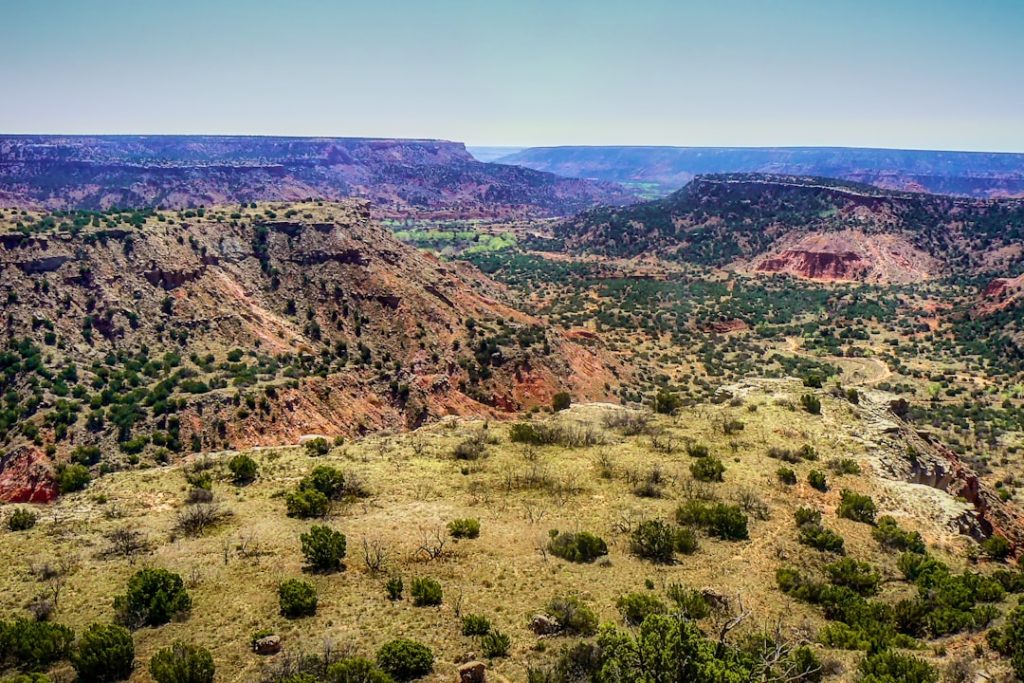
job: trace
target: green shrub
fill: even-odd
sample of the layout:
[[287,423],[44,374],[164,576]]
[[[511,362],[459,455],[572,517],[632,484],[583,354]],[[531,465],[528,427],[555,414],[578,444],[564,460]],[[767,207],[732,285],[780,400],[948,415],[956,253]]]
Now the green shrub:
[[654,397],[653,406],[654,411],[660,414],[673,414],[681,408],[683,403],[682,399],[677,393],[660,388]]
[[619,597],[615,603],[626,624],[633,626],[639,626],[649,615],[667,613],[667,607],[664,602],[654,595],[647,593],[628,593]]
[[1024,605],[1019,605],[1007,614],[1005,625],[1000,629],[992,629],[987,635],[989,645],[1003,656],[1010,657],[1013,670],[1019,680],[1024,680]]
[[691,442],[686,445],[687,454],[691,457],[696,458],[703,458],[708,457],[710,452],[708,446],[694,442]]
[[711,609],[703,594],[699,591],[687,588],[679,584],[673,584],[668,587],[666,594],[675,604],[677,611],[687,618],[693,620],[703,619],[710,615]]
[[59,468],[57,478],[60,491],[65,494],[82,490],[89,484],[91,477],[88,468],[80,464],[68,464]]
[[176,616],[186,613],[191,609],[191,599],[184,587],[184,583],[179,575],[160,568],[148,568],[137,571],[129,580],[126,595],[115,597],[114,608],[121,623],[131,628],[142,626],[158,626],[166,623]]
[[480,524],[479,520],[471,518],[459,519],[454,520],[448,524],[448,532],[454,538],[465,538],[474,539],[479,537],[480,531]]
[[461,631],[464,636],[480,636],[485,635],[491,631],[491,624],[487,618],[481,615],[473,614],[462,615],[461,624]]
[[834,585],[847,587],[862,596],[871,596],[878,592],[881,576],[869,563],[849,558],[844,558],[825,566],[825,570]]
[[101,452],[98,446],[90,445],[79,445],[74,448],[70,455],[70,460],[75,463],[88,467],[98,463],[101,456]]
[[321,437],[317,437],[306,441],[305,440],[304,447],[308,455],[315,457],[325,455],[329,453],[331,449],[331,446],[327,439]]
[[17,508],[11,512],[6,521],[7,528],[13,532],[28,530],[35,526],[39,516],[34,512],[26,508]]
[[797,482],[797,476],[793,469],[786,467],[780,467],[776,472],[779,481],[787,485],[795,485]]
[[861,473],[861,469],[858,463],[851,458],[842,458],[840,459],[831,460],[828,464],[829,469],[838,476],[849,475],[857,475]]
[[228,463],[228,468],[232,475],[233,481],[237,484],[242,485],[250,483],[256,479],[258,468],[256,461],[248,455],[242,454],[238,454],[231,458]]
[[719,482],[723,481],[723,475],[725,471],[725,466],[719,459],[711,456],[707,456],[693,461],[690,465],[690,472],[694,479],[705,482]]
[[913,656],[891,651],[885,651],[865,657],[858,667],[858,674],[857,683],[935,683],[940,679],[937,670],[926,662]]
[[559,533],[549,542],[549,551],[554,555],[568,561],[580,563],[590,563],[600,557],[608,554],[608,549],[604,540],[594,534],[584,531],[575,533],[567,532]]
[[45,669],[54,663],[66,658],[71,654],[74,641],[74,632],[66,626],[46,622],[18,619],[9,623],[0,622],[0,663],[6,658],[16,666],[29,671]]
[[671,563],[674,559],[677,532],[667,524],[659,520],[647,520],[638,524],[631,535],[631,552],[637,556],[657,563],[666,564]]
[[[327,669],[325,681],[329,683],[394,683],[394,679],[384,671],[372,660],[362,657],[355,656],[345,658],[330,665]],[[316,683],[315,679],[312,683]]]
[[81,683],[102,683],[125,680],[130,677],[133,669],[135,651],[131,633],[125,628],[115,625],[92,624],[84,632],[78,642],[76,651],[72,657],[72,662]]
[[190,645],[181,641],[177,641],[170,647],[159,650],[150,661],[149,672],[156,683],[210,683],[214,682],[215,667],[211,654],[203,647]]
[[284,616],[290,618],[296,618],[312,616],[316,613],[318,604],[317,594],[315,588],[307,582],[295,579],[290,579],[281,583],[278,590],[280,613]]
[[844,539],[836,533],[822,526],[814,524],[805,524],[800,529],[798,539],[800,543],[824,552],[831,552],[839,554],[844,554]]
[[435,606],[442,604],[442,586],[437,580],[429,577],[418,577],[413,579],[410,592],[412,597],[414,606]]
[[924,554],[926,550],[925,544],[919,532],[906,531],[899,527],[895,519],[890,516],[882,516],[877,521],[877,527],[872,530],[872,536],[884,549],[895,550]]
[[699,548],[699,542],[696,534],[692,529],[685,528],[676,530],[675,537],[675,551],[685,555],[690,555],[696,552]]
[[543,440],[538,430],[532,423],[524,422],[519,422],[511,425],[509,438],[512,443],[524,443],[534,445],[542,445]]
[[1003,536],[994,534],[981,542],[980,545],[982,551],[988,558],[999,561],[1006,559],[1012,551],[1012,544]]
[[788,680],[804,683],[818,683],[823,679],[824,669],[822,662],[808,646],[800,646],[790,651],[786,658],[788,660],[783,669],[788,673]]
[[402,577],[397,575],[389,578],[385,584],[385,590],[389,600],[395,601],[402,600],[404,588]]
[[299,488],[303,490],[316,490],[332,501],[345,496],[345,478],[343,473],[336,468],[326,465],[321,465],[316,467],[305,477],[300,481]]
[[562,633],[569,635],[590,636],[597,632],[598,622],[598,617],[596,613],[576,596],[554,598],[546,605],[546,612],[558,622]]
[[821,511],[813,508],[803,507],[798,507],[794,512],[794,518],[798,526],[802,526],[806,524],[812,524],[819,525],[822,519],[822,515]]
[[309,532],[301,534],[300,538],[302,552],[309,567],[315,570],[324,572],[333,571],[341,568],[343,559],[346,554],[346,536],[340,532],[323,525],[315,525],[310,528]]
[[743,540],[749,538],[748,527],[748,519],[739,506],[720,503],[711,504],[695,500],[685,502],[676,509],[676,522],[682,526],[693,526],[703,529],[706,533],[724,540]]
[[508,655],[511,643],[510,637],[506,634],[497,630],[493,630],[480,638],[480,643],[481,649],[485,657],[490,658],[504,657]]
[[817,415],[821,413],[821,403],[819,398],[810,394],[801,395],[800,403],[804,410],[810,414]]
[[854,521],[873,525],[875,522],[875,517],[877,513],[877,508],[873,501],[869,496],[863,495],[844,489],[841,493],[841,501],[837,511],[838,516]]
[[717,643],[705,637],[696,624],[677,615],[663,615],[656,614],[648,617],[638,630],[620,630],[610,626],[603,628],[597,640],[596,667],[600,672],[614,672],[614,678],[592,677],[565,680],[611,680],[649,683],[658,681],[689,682],[714,682],[719,683],[758,680],[741,654],[727,645]]
[[567,392],[557,392],[552,399],[552,410],[555,412],[559,412],[568,409],[571,405],[571,395]]
[[288,516],[305,519],[326,516],[330,507],[330,500],[318,490],[301,488],[287,494],[286,498],[287,512]]
[[822,492],[827,492],[829,489],[826,477],[824,473],[818,470],[812,470],[808,476],[808,484],[815,489]]
[[427,646],[408,639],[400,638],[386,643],[378,650],[376,658],[378,666],[396,680],[401,682],[410,681],[424,676],[432,672],[434,659],[432,652]]

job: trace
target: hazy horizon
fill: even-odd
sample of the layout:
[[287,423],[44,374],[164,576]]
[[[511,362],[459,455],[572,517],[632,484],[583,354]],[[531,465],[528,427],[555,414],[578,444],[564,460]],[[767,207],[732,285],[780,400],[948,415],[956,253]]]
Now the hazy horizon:
[[528,0],[514,4],[443,0],[432,3],[298,0],[291,3],[185,0],[175,3],[36,1],[0,0],[7,31],[0,47],[0,69],[7,105],[0,113],[0,131],[11,134],[206,134],[449,139],[474,147],[599,146],[764,147],[842,147],[1024,153],[1024,89],[1015,86],[1024,57],[1024,5],[1013,0],[925,2],[921,0],[824,3],[796,0],[768,5],[750,0],[727,0],[716,4],[643,0],[633,3]]

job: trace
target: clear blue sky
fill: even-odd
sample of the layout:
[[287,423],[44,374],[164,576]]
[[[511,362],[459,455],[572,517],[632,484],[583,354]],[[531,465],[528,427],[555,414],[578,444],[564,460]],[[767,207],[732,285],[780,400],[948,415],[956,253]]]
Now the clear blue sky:
[[1024,0],[429,0],[405,1],[249,0],[0,0],[0,132],[123,133],[230,133],[447,138],[480,145],[627,144],[722,145],[835,145],[1024,151]]

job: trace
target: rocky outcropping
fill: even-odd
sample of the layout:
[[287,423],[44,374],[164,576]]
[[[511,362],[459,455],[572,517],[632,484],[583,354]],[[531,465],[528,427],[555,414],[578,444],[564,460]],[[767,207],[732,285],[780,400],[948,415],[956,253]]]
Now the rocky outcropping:
[[21,445],[12,449],[0,457],[0,502],[15,503],[49,503],[58,496],[59,490],[55,479],[53,465],[41,450],[29,445]]
[[[110,228],[89,224],[72,231],[42,220],[32,226],[32,238],[0,239],[0,278],[8,294],[6,351],[26,338],[44,352],[5,383],[33,411],[25,423],[0,431],[0,453],[11,451],[4,488],[7,499],[46,500],[54,496],[45,454],[33,450],[28,456],[15,448],[36,440],[55,449],[55,462],[63,462],[77,444],[103,445],[104,458],[125,458],[112,416],[87,427],[88,404],[58,387],[35,398],[36,368],[51,379],[71,363],[84,386],[108,386],[95,368],[119,369],[129,356],[140,353],[153,361],[151,375],[137,369],[139,390],[157,381],[165,354],[180,363],[181,379],[190,379],[133,410],[132,435],[166,432],[165,401],[172,401],[177,450],[293,443],[301,434],[350,435],[397,427],[415,427],[446,414],[491,416],[549,402],[556,392],[568,390],[578,397],[603,398],[614,379],[600,345],[581,346],[520,311],[505,289],[466,264],[447,263],[403,244],[370,217],[366,201],[349,202],[209,208],[202,215],[173,212],[151,216],[114,239]],[[51,414],[70,401],[77,411],[58,431]],[[31,266],[42,259],[58,259],[47,273]],[[522,331],[538,341],[530,346],[515,342]],[[251,397],[240,410],[240,395]],[[102,405],[98,416],[115,409]],[[237,348],[235,360],[224,358]]]
[[816,252],[800,250],[786,250],[775,256],[770,257],[758,262],[755,271],[767,273],[788,273],[804,278],[816,280],[858,280],[862,278],[868,267],[857,253],[849,252],[834,253],[830,252]]

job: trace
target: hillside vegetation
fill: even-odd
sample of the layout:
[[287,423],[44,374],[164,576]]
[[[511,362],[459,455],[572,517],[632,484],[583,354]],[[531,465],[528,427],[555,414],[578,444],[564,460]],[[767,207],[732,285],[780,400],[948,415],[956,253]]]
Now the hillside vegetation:
[[[903,480],[886,463],[901,462],[912,445],[922,467],[942,465],[945,457],[914,440],[876,397],[867,395],[859,405],[791,381],[760,381],[729,387],[722,402],[681,409],[672,418],[602,404],[575,406],[552,416],[504,424],[452,419],[405,434],[370,437],[336,446],[267,448],[246,452],[255,467],[239,478],[239,455],[227,452],[198,456],[180,465],[112,474],[40,511],[32,528],[0,534],[2,607],[10,620],[31,610],[49,609],[48,620],[83,634],[90,623],[124,623],[132,629],[136,665],[131,681],[150,681],[150,658],[179,640],[209,650],[220,680],[338,680],[336,660],[349,667],[358,656],[397,670],[386,643],[405,638],[428,648],[432,659],[423,680],[451,681],[460,662],[482,658],[493,681],[609,681],[616,669],[629,680],[662,680],[658,671],[688,669],[692,680],[934,680],[933,676],[871,678],[866,672],[886,661],[929,670],[1008,672],[1010,664],[992,649],[1024,577],[1001,561],[1000,549],[971,539],[970,506],[947,491]],[[146,626],[119,599],[142,570],[165,570],[180,577],[189,604]],[[32,665],[8,654],[9,665],[46,670],[61,681],[74,660],[62,649]],[[343,535],[340,544],[312,545],[323,526]],[[272,636],[281,653],[258,655],[253,642]],[[325,493],[326,507],[309,511],[299,499]],[[661,637],[690,639],[680,651],[656,645]],[[301,584],[311,585],[314,606],[298,608]],[[635,660],[634,647],[657,649],[659,660]],[[808,394],[821,404],[817,413],[807,409]]]

